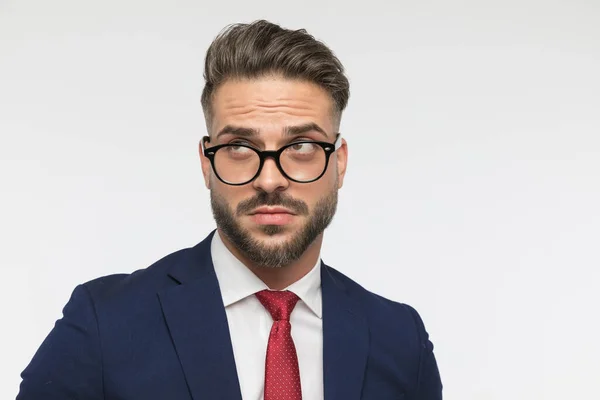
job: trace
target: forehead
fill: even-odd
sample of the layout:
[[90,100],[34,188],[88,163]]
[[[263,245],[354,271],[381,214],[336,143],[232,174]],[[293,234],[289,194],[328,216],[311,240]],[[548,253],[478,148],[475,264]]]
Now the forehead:
[[217,132],[227,125],[232,125],[255,129],[261,132],[281,132],[284,127],[314,123],[318,125],[329,134],[333,135],[333,101],[328,93],[318,85],[305,81],[287,79],[280,77],[266,77],[255,79],[229,80],[222,84],[215,92],[212,104],[212,113],[211,134]]

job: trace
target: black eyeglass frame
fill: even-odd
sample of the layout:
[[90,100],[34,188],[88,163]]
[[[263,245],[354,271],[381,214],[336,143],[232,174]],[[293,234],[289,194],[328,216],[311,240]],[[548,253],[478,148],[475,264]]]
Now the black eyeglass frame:
[[[204,156],[210,160],[213,171],[219,180],[224,183],[233,186],[240,186],[245,185],[251,182],[259,176],[262,170],[264,163],[267,158],[272,158],[275,162],[278,169],[285,178],[296,183],[311,183],[320,179],[325,173],[328,167],[330,156],[342,146],[341,134],[337,133],[334,143],[319,141],[308,140],[294,141],[284,146],[277,150],[260,150],[252,146],[240,143],[230,143],[206,147],[206,143],[210,142],[210,136],[203,136],[202,143],[204,148],[203,152]],[[323,170],[319,176],[309,181],[297,180],[289,176],[283,169],[280,160],[281,155],[288,147],[304,143],[308,143],[320,146],[325,151],[325,164]],[[215,156],[217,151],[222,148],[234,146],[247,148],[257,153],[259,157],[260,161],[258,169],[255,175],[250,179],[242,183],[234,183],[228,182],[220,177],[215,166]]]

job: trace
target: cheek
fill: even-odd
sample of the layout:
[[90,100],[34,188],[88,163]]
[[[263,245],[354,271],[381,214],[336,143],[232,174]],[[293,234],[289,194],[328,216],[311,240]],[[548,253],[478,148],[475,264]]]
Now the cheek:
[[336,189],[335,182],[336,178],[332,173],[331,176],[328,172],[328,174],[324,175],[320,180],[312,184],[310,188],[307,187],[306,190],[300,191],[297,198],[303,200],[309,207],[310,212],[312,213],[317,203],[330,194],[332,190]]
[[335,163],[330,163],[326,172],[320,180],[316,182],[321,185],[320,189],[322,195],[326,194],[334,188],[337,184],[339,178],[337,164]]
[[240,202],[251,197],[252,197],[252,193],[247,193],[247,191],[237,187],[224,184],[215,177],[211,177],[211,192],[219,196],[220,199],[227,204],[232,212],[235,213],[238,205]]
[[211,190],[215,190],[216,189],[218,193],[223,193],[226,188],[224,184],[216,177],[215,172],[211,170],[209,171],[209,175],[208,177],[210,185]]

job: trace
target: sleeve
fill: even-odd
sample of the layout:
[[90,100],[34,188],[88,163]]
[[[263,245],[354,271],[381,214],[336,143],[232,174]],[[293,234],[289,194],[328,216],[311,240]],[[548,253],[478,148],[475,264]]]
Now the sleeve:
[[420,342],[420,351],[419,370],[417,386],[415,394],[412,398],[414,400],[442,400],[442,392],[443,386],[435,357],[433,353],[434,347],[425,328],[422,320],[417,311],[413,308],[408,306],[416,323],[419,334]]
[[21,375],[22,380],[17,400],[57,400],[76,399],[97,400],[104,399],[103,390],[101,353],[97,320],[93,303],[86,286],[80,285],[75,288],[70,299],[63,310],[63,317],[57,321],[54,327],[39,348],[29,364]]

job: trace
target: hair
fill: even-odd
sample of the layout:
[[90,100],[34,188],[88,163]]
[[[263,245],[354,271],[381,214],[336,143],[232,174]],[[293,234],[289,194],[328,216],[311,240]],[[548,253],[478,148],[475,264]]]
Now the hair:
[[220,32],[209,47],[206,54],[204,75],[205,83],[201,101],[208,127],[212,118],[212,98],[217,89],[228,79],[254,79],[272,75],[278,75],[288,79],[303,80],[316,84],[327,92],[331,97],[334,107],[333,111],[338,125],[349,98],[349,81],[345,75],[342,63],[326,45],[309,34],[305,29],[295,30],[286,29],[276,24],[264,20],[260,20],[247,24],[236,24],[230,25]]

